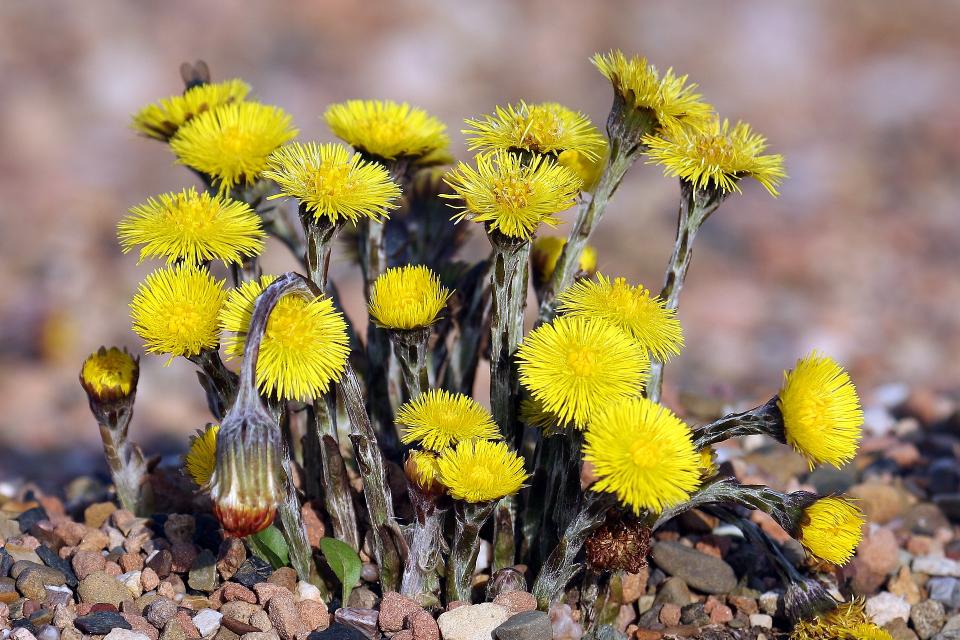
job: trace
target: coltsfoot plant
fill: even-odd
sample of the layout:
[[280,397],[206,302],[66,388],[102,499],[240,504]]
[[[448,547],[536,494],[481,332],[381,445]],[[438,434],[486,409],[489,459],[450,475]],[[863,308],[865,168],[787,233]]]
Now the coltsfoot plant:
[[[622,572],[642,570],[654,531],[694,507],[740,529],[784,579],[786,612],[797,624],[796,637],[862,637],[870,629],[857,602],[840,603],[816,578],[825,567],[847,563],[860,540],[863,514],[844,497],[779,492],[720,474],[713,445],[729,439],[760,433],[790,445],[811,464],[844,465],[856,455],[863,416],[854,386],[841,365],[816,352],[799,359],[769,403],[704,425],[689,425],[659,401],[664,366],[686,346],[676,313],[697,233],[718,207],[752,181],[774,196],[785,175],[781,156],[765,154],[766,140],[744,123],[721,120],[686,78],[615,50],[591,60],[614,90],[605,136],[583,114],[558,104],[517,102],[467,120],[464,132],[475,157],[458,163],[449,154],[445,125],[422,109],[388,101],[349,101],[328,107],[322,116],[341,143],[296,142],[297,130],[283,109],[254,100],[243,80],[213,83],[204,64],[183,67],[186,89],[135,114],[133,129],[165,144],[200,183],[135,205],[117,227],[121,248],[166,262],[144,280],[130,302],[132,325],[148,354],[194,362],[213,419],[191,442],[183,468],[207,495],[226,535],[245,538],[253,550],[292,567],[327,593],[347,595],[357,580],[360,554],[376,564],[379,591],[399,591],[429,607],[477,598],[478,552],[486,541],[492,550],[487,583],[494,586],[521,577],[544,610],[577,589],[588,628],[611,623],[620,608],[615,596]],[[660,292],[597,271],[597,254],[588,244],[624,176],[641,159],[680,179],[677,239]],[[138,382],[138,360],[123,349],[99,349],[85,362],[80,376],[101,430],[119,501],[141,515],[150,510],[146,464],[127,434]],[[766,512],[809,552],[808,569],[797,569],[749,518],[749,509]],[[320,545],[337,557],[314,556],[300,515],[305,500],[323,506],[321,516],[340,545]],[[302,265],[298,273],[262,274],[259,259],[269,234],[279,239]],[[346,292],[327,276],[333,252],[355,259],[362,273],[363,291]],[[458,251],[471,231],[487,235],[489,257],[470,263]],[[348,318],[339,300],[364,295],[370,317]],[[566,237],[544,233],[573,208],[573,222]],[[475,397],[477,372],[490,367],[490,396]],[[525,334],[525,305],[531,284],[539,301]]]

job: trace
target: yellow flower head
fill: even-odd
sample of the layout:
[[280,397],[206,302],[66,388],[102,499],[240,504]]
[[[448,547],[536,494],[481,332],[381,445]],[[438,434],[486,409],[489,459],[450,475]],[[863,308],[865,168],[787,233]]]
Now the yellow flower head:
[[490,151],[496,150],[509,151],[526,151],[541,154],[557,155],[565,151],[576,152],[591,160],[598,160],[604,145],[604,138],[585,115],[571,110],[557,103],[528,104],[522,101],[516,105],[509,105],[505,108],[497,106],[495,115],[485,115],[478,119],[464,120],[467,127],[461,132],[468,136],[468,149]]
[[463,394],[454,394],[444,390],[432,389],[421,394],[401,406],[397,411],[396,422],[404,427],[400,440],[406,444],[416,443],[429,450],[440,451],[461,441],[474,439],[489,440],[499,439],[500,435],[489,411],[473,399]]
[[519,411],[519,419],[525,424],[530,427],[535,427],[543,429],[548,436],[567,426],[562,419],[553,413],[545,409],[541,401],[526,395],[521,401]]
[[415,450],[408,455],[405,465],[405,473],[409,481],[425,493],[432,494],[442,494],[445,490],[439,478],[439,459],[436,452]]
[[205,430],[198,430],[197,435],[191,437],[190,446],[184,460],[185,469],[196,485],[204,487],[208,484],[216,466],[216,446],[217,436],[220,426],[215,424],[207,426]]
[[[328,390],[330,383],[340,379],[344,371],[349,351],[347,329],[342,314],[336,310],[330,297],[321,297],[308,300],[295,294],[282,297],[272,311],[260,346],[256,375],[261,392],[286,400],[306,400],[320,396]],[[276,277],[266,274],[260,280],[247,282],[229,292],[220,317],[222,330],[236,334],[226,340],[226,350],[229,358],[242,356],[250,323],[257,298]]]
[[438,469],[441,482],[449,489],[449,493],[453,498],[472,503],[487,502],[517,493],[522,487],[528,476],[524,470],[523,459],[501,442],[495,442],[483,440],[474,440],[459,442],[456,447],[446,449],[441,455],[438,462]]
[[555,214],[569,208],[574,202],[581,185],[580,179],[572,172],[544,156],[538,156],[526,164],[520,155],[502,151],[476,156],[476,169],[462,162],[443,179],[457,194],[440,194],[451,199],[463,198],[463,211],[455,216],[457,220],[469,217],[475,222],[484,223],[491,229],[510,237],[530,239],[541,223],[554,226],[559,222]]
[[708,446],[698,452],[699,460],[699,467],[701,479],[705,480],[712,477],[718,473],[718,469],[716,453],[713,448]]
[[242,101],[250,91],[250,86],[238,78],[218,83],[206,83],[194,86],[188,89],[181,95],[172,96],[143,108],[133,116],[132,128],[143,135],[163,141],[169,140],[183,124],[200,114],[229,103]]
[[635,340],[614,325],[601,319],[558,317],[551,323],[542,325],[528,334],[517,353],[521,383],[546,410],[555,414],[565,423],[572,423],[579,429],[584,429],[594,412],[614,401],[639,394],[649,374],[650,363],[646,353]]
[[848,373],[832,359],[815,351],[798,361],[793,370],[784,374],[784,382],[779,393],[779,407],[782,412],[786,441],[808,460],[811,470],[816,464],[826,463],[839,467],[853,459],[857,452],[863,421],[863,413],[857,393]]
[[240,263],[244,257],[258,255],[263,249],[265,236],[260,217],[245,203],[198,192],[192,187],[177,193],[162,194],[130,209],[130,215],[118,224],[118,238],[125,254],[138,245],[143,245],[140,252],[140,262],[149,257],[166,257],[168,264],[179,260],[197,264],[213,260],[220,260],[226,263]]
[[[558,236],[539,236],[532,242],[531,257],[531,263],[534,279],[537,284],[545,283],[552,277],[563,248],[566,244],[566,240]],[[597,251],[592,245],[586,245],[581,253],[578,264],[578,271],[590,275],[596,270],[597,262]]]
[[782,155],[762,155],[767,146],[766,138],[753,132],[748,124],[739,122],[731,129],[728,120],[721,121],[715,117],[710,123],[698,128],[693,127],[671,132],[664,137],[646,136],[644,140],[649,158],[646,163],[663,165],[665,175],[680,178],[701,189],[715,189],[723,192],[740,191],[739,180],[745,177],[751,177],[761,184],[775,198],[778,194],[777,188],[786,175],[783,166]]
[[128,396],[135,390],[139,373],[138,361],[124,349],[100,347],[97,351],[91,354],[83,363],[80,377],[81,383],[90,394],[102,400],[108,400],[124,398]]
[[420,158],[427,155],[445,151],[450,141],[445,133],[446,127],[441,121],[419,108],[387,100],[349,100],[329,107],[323,117],[333,133],[356,149],[369,155],[391,160],[400,157]]
[[373,284],[370,292],[369,313],[378,326],[393,329],[407,330],[430,326],[435,322],[451,294],[449,290],[442,286],[437,275],[425,265],[406,265],[389,269],[378,277]]
[[381,219],[397,206],[396,201],[401,193],[400,187],[391,180],[388,171],[378,163],[365,161],[341,144],[320,144],[312,143],[295,143],[282,147],[272,154],[267,161],[268,169],[262,176],[274,180],[280,187],[280,193],[269,198],[294,197],[317,219],[325,216],[332,224],[344,220],[355,222],[360,218]]
[[220,193],[224,194],[237,184],[255,182],[267,165],[267,157],[279,147],[296,136],[298,132],[292,125],[291,117],[278,107],[252,102],[241,102],[228,104],[199,115],[179,129],[170,142],[171,148],[181,163],[211,177],[219,186]]
[[217,318],[226,296],[222,281],[217,281],[205,270],[189,264],[182,264],[156,270],[142,282],[130,305],[134,331],[145,341],[145,349],[149,353],[170,355],[167,365],[176,356],[194,356],[204,350],[217,348],[219,339]]
[[591,193],[596,187],[603,172],[606,167],[609,155],[609,145],[604,137],[602,149],[596,157],[592,158],[579,151],[566,150],[557,155],[557,162],[574,172],[582,181],[581,191]]
[[598,273],[596,280],[580,280],[562,292],[558,298],[558,311],[568,316],[590,318],[601,318],[617,326],[632,336],[661,362],[665,362],[671,357],[680,353],[684,343],[682,331],[675,310],[667,309],[659,296],[651,296],[649,291],[642,286],[630,286],[624,278],[619,277],[612,280]]
[[862,538],[862,529],[865,519],[863,512],[849,500],[838,497],[825,497],[817,500],[804,509],[797,538],[806,549],[816,557],[836,565],[843,565],[852,558]]
[[712,115],[712,106],[701,101],[701,96],[695,92],[697,85],[687,82],[687,75],[676,76],[670,68],[661,77],[657,69],[644,58],[635,55],[629,59],[618,49],[605,54],[596,54],[591,61],[612,84],[615,90],[632,109],[649,111],[653,116],[660,130],[673,132],[689,125],[695,125],[705,121]]
[[584,460],[591,463],[598,480],[592,487],[595,491],[613,493],[637,514],[642,510],[660,511],[685,500],[700,485],[700,457],[693,444],[690,429],[668,409],[645,398],[626,398],[610,404],[601,405],[593,414],[585,436]]
[[797,622],[790,636],[790,640],[892,640],[892,636],[885,630],[870,622],[865,611],[864,602],[860,599],[856,599],[849,602],[842,603],[827,613]]

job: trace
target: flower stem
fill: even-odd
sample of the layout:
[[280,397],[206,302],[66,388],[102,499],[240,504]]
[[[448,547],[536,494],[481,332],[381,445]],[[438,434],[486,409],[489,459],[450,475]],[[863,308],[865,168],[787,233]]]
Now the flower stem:
[[407,399],[412,399],[429,389],[429,377],[427,363],[427,347],[430,335],[430,327],[426,327],[419,329],[390,331],[390,337],[407,392]]
[[480,546],[480,530],[493,511],[496,503],[490,502],[473,504],[458,501],[455,506],[455,529],[446,574],[446,594],[448,603],[457,600],[470,602],[472,581]]
[[197,374],[200,382],[206,393],[208,407],[214,417],[221,421],[234,402],[237,394],[238,377],[226,367],[217,351],[213,349],[208,349],[188,358],[192,362],[199,366],[200,370]]
[[409,495],[417,517],[412,524],[412,533],[409,539],[409,549],[402,578],[400,593],[416,600],[425,608],[439,603],[439,582],[442,559],[441,548],[443,522],[447,510],[438,506],[434,498],[426,495],[417,487],[411,483],[409,487]]
[[313,405],[314,421],[314,429],[311,435],[318,449],[321,465],[320,481],[326,511],[331,521],[335,537],[359,552],[360,544],[356,513],[354,507],[351,489],[344,462],[340,452],[338,434],[332,397],[316,398]]

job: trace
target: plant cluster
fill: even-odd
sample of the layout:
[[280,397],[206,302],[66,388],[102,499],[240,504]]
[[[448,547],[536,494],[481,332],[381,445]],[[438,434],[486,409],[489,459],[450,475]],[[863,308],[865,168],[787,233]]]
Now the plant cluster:
[[[183,469],[209,498],[226,535],[242,537],[272,558],[288,558],[299,574],[332,595],[329,568],[341,578],[343,601],[359,578],[358,553],[376,563],[381,591],[399,591],[429,607],[474,597],[478,553],[484,539],[492,546],[490,585],[510,579],[525,581],[544,609],[577,587],[591,628],[609,623],[617,613],[616,586],[623,572],[642,568],[652,533],[686,510],[701,509],[736,527],[767,556],[785,582],[787,610],[799,638],[858,637],[867,623],[856,603],[840,604],[814,576],[817,570],[849,561],[860,539],[863,515],[849,499],[745,485],[719,471],[714,445],[731,438],[760,433],[790,445],[812,465],[842,465],[855,457],[863,414],[850,376],[831,358],[815,352],[797,361],[770,402],[704,425],[689,425],[660,402],[664,366],[686,346],[676,311],[698,231],[724,201],[752,179],[774,196],[785,175],[781,156],[766,154],[766,141],[745,123],[722,120],[686,77],[614,51],[591,60],[614,90],[604,135],[584,114],[555,103],[505,105],[465,123],[471,161],[454,162],[443,123],[420,108],[388,101],[354,100],[330,106],[322,116],[341,143],[296,142],[297,131],[283,109],[252,99],[243,80],[213,83],[204,64],[184,67],[185,91],[138,111],[132,127],[164,143],[201,184],[137,204],[117,227],[122,249],[166,262],[144,280],[130,302],[132,325],[147,353],[194,362],[214,420],[191,441]],[[587,244],[626,173],[641,159],[679,180],[680,200],[676,242],[660,292],[596,271],[598,254]],[[138,358],[114,348],[97,350],[83,365],[81,379],[99,424],[119,501],[138,514],[151,509],[143,455],[127,438],[138,381]],[[333,251],[352,257],[360,268],[369,318],[348,318],[339,302],[346,292],[327,276]],[[749,518],[749,510],[763,510],[804,546],[812,560],[804,576]],[[279,239],[302,264],[301,273],[262,274],[259,259],[268,234]],[[333,537],[316,557],[305,536],[301,504],[318,502]],[[489,256],[470,263],[458,251],[473,228],[490,240]],[[575,218],[566,237],[542,234],[570,208]],[[483,361],[490,362],[489,402],[474,397]],[[531,284],[538,303],[525,333],[525,309]]]

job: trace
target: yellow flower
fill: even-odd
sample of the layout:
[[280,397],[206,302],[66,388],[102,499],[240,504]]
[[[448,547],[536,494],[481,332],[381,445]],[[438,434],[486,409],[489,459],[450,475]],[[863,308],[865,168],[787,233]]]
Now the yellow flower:
[[862,600],[858,599],[839,604],[836,608],[822,615],[797,622],[790,636],[790,640],[892,640],[892,636],[888,632],[869,621]]
[[703,480],[710,478],[718,473],[718,466],[716,460],[716,452],[709,446],[699,451],[699,465],[700,475]]
[[405,444],[417,443],[427,449],[440,451],[461,441],[474,439],[489,440],[499,439],[500,435],[489,411],[473,399],[463,394],[454,394],[444,390],[433,389],[425,392],[401,406],[396,413],[396,423],[404,427],[400,440]]
[[827,463],[839,467],[855,458],[860,438],[863,413],[857,393],[848,373],[833,360],[815,351],[799,361],[793,370],[784,374],[784,382],[779,394],[779,407],[782,413],[786,441],[808,460],[811,470],[816,464]]
[[197,435],[191,437],[190,446],[184,460],[184,465],[187,472],[193,480],[195,484],[201,487],[205,487],[212,476],[216,465],[216,444],[219,425],[208,425],[206,429],[198,431]]
[[701,101],[701,96],[694,92],[698,85],[687,82],[687,76],[676,76],[670,68],[661,77],[657,69],[644,58],[634,56],[628,60],[619,49],[604,55],[596,54],[591,61],[612,84],[616,93],[623,97],[628,106],[636,110],[648,111],[655,118],[655,126],[664,131],[676,131],[688,125],[695,125],[705,121],[712,115],[712,106]]
[[456,499],[472,503],[487,502],[517,493],[522,487],[528,476],[524,470],[523,459],[501,442],[494,442],[483,440],[462,441],[454,448],[448,448],[441,455],[438,462],[438,470],[441,481],[449,490],[450,495]]
[[291,117],[278,107],[251,102],[228,104],[199,115],[179,129],[169,143],[179,162],[211,177],[219,186],[220,193],[224,194],[237,184],[255,182],[261,172],[266,168],[268,155],[297,135],[297,129],[293,128]]
[[442,286],[437,275],[425,265],[406,265],[389,269],[378,277],[373,284],[370,292],[369,313],[378,326],[393,329],[407,330],[426,327],[435,322],[451,294],[449,290]]
[[[531,257],[531,265],[535,282],[539,284],[547,282],[553,274],[562,251],[566,243],[566,239],[556,236],[539,236],[532,242]],[[597,262],[597,251],[592,245],[586,245],[581,253],[578,264],[578,271],[590,275],[596,270]]]
[[843,565],[852,558],[862,537],[862,527],[865,521],[864,515],[859,508],[850,501],[839,497],[825,497],[817,500],[804,509],[797,540],[816,557],[836,565]]
[[170,355],[167,365],[176,356],[194,356],[204,350],[217,348],[219,338],[217,318],[226,295],[223,289],[223,281],[217,281],[206,271],[189,264],[182,264],[156,270],[144,280],[130,304],[134,332],[144,339],[146,352]]
[[133,116],[132,128],[143,135],[164,141],[172,137],[183,124],[200,114],[225,104],[242,101],[250,91],[250,86],[238,78],[218,83],[205,83],[189,88],[181,95],[172,96],[143,108]]
[[617,326],[632,336],[661,362],[665,362],[671,357],[680,353],[684,343],[682,331],[675,310],[667,309],[659,296],[651,296],[649,291],[642,286],[630,286],[624,278],[619,277],[612,280],[599,273],[596,280],[579,280],[558,295],[558,311],[570,317],[601,318]]
[[572,206],[582,183],[574,173],[543,156],[538,156],[526,164],[519,155],[501,151],[476,157],[476,169],[462,162],[443,179],[457,194],[440,194],[444,198],[463,199],[463,211],[454,217],[458,220],[468,217],[475,222],[484,223],[491,229],[511,237],[530,239],[541,223],[554,226],[560,221],[554,215]]
[[129,396],[136,386],[139,373],[138,361],[124,349],[100,347],[97,351],[91,354],[83,363],[80,377],[82,386],[92,395],[101,400],[110,400],[123,398]]
[[521,101],[518,105],[509,105],[505,108],[497,106],[495,115],[485,115],[478,119],[468,119],[464,121],[469,128],[461,131],[468,136],[468,150],[479,150],[526,151],[535,153],[556,155],[566,151],[578,153],[590,160],[597,160],[604,145],[604,138],[585,115],[571,110],[557,103],[528,104]]
[[584,460],[591,463],[598,480],[592,487],[595,491],[613,493],[637,514],[646,509],[657,512],[686,500],[700,484],[700,457],[694,446],[689,428],[668,409],[645,398],[628,398],[609,404],[603,404],[594,412],[585,436]]
[[517,353],[521,383],[546,410],[556,414],[564,423],[572,423],[579,429],[584,429],[593,413],[611,402],[640,393],[649,373],[649,358],[636,341],[614,325],[601,319],[558,317],[551,323],[542,325],[528,334]]
[[766,138],[753,132],[748,124],[739,121],[731,130],[728,120],[715,119],[701,128],[689,128],[679,131],[674,131],[665,137],[649,136],[644,137],[649,159],[646,163],[663,165],[665,175],[680,178],[701,189],[715,189],[723,192],[740,191],[739,181],[745,177],[751,177],[761,184],[775,198],[778,194],[777,188],[786,175],[783,166],[783,158],[780,154],[762,155],[767,146]]
[[329,106],[323,117],[333,133],[359,151],[385,159],[395,159],[399,157],[417,158],[445,151],[449,143],[443,123],[420,108],[387,100],[350,100]]
[[125,254],[136,246],[141,244],[140,261],[148,257],[166,257],[168,264],[179,260],[197,264],[217,259],[227,263],[240,263],[244,257],[257,255],[263,250],[265,234],[259,216],[245,203],[198,192],[192,187],[177,193],[162,194],[130,209],[130,215],[118,224],[118,238]]
[[519,419],[528,426],[540,428],[545,431],[545,435],[549,435],[567,426],[562,419],[555,414],[545,409],[541,401],[528,396],[521,400],[519,412]]
[[442,494],[445,490],[439,479],[439,459],[436,452],[415,450],[410,452],[405,465],[405,473],[409,481],[426,494]]
[[[286,400],[306,400],[320,396],[328,390],[330,383],[342,377],[349,352],[347,330],[342,314],[335,310],[332,300],[326,296],[309,300],[297,295],[283,296],[271,312],[261,344],[257,364],[256,375],[261,392]],[[260,280],[248,282],[229,292],[220,317],[222,330],[236,334],[225,341],[227,354],[230,358],[242,356],[247,334],[257,298],[276,277],[266,274]]]
[[280,193],[268,198],[294,197],[317,219],[325,216],[332,224],[344,220],[355,222],[360,218],[379,220],[388,215],[389,210],[396,208],[401,191],[398,185],[391,181],[387,170],[377,163],[364,161],[345,146],[338,144],[319,144],[311,142],[306,144],[296,143],[284,146],[272,154],[267,161],[268,169],[262,176],[274,180],[280,187]]
[[582,180],[581,192],[592,193],[606,167],[609,155],[609,146],[605,138],[603,140],[602,151],[594,159],[581,152],[572,150],[566,150],[557,155],[557,162],[574,172]]

